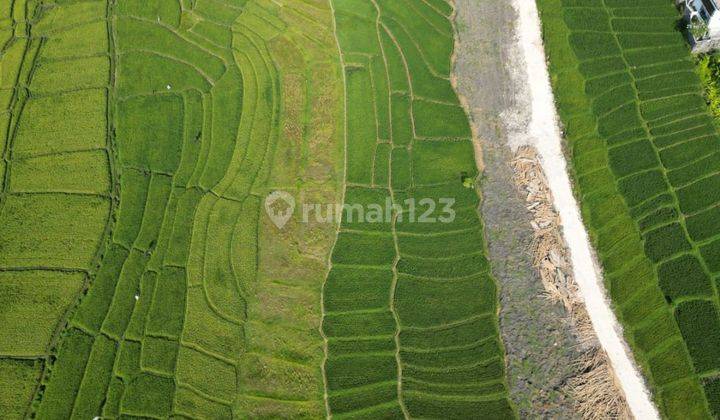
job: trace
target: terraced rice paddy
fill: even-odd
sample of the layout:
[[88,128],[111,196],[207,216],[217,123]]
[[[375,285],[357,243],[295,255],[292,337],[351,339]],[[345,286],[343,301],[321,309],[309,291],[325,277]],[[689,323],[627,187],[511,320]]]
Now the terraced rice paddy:
[[454,33],[449,19],[452,9],[442,2],[333,0],[345,82],[347,153],[345,203],[352,205],[391,202],[402,207],[407,199],[454,199],[457,216],[451,223],[410,223],[409,211],[396,213],[390,222],[379,224],[342,223],[332,255],[332,267],[323,291],[324,311],[323,332],[327,340],[325,368],[329,410],[335,418],[392,418],[415,417],[467,418],[483,413],[489,417],[513,417],[513,411],[506,393],[503,350],[497,332],[496,286],[490,274],[483,244],[483,228],[477,213],[478,198],[474,190],[462,187],[461,175],[476,176],[470,127],[449,80]]
[[[5,418],[181,417],[198,418],[322,418],[328,411],[336,417],[469,416],[479,411],[502,418],[514,415],[505,387],[503,350],[497,332],[496,288],[486,258],[476,190],[464,188],[461,180],[477,176],[469,123],[449,81],[453,45],[452,8],[446,1],[194,0],[48,1],[16,0],[0,2],[2,130],[0,172],[0,322],[0,410]],[[279,188],[306,202],[402,203],[409,198],[453,199],[457,216],[452,223],[417,224],[399,212],[387,223],[304,224],[294,218],[281,232],[262,214],[265,195]]]
[[[264,196],[271,187],[333,201],[342,182],[341,83],[330,9],[324,2],[290,3],[201,1],[191,2],[4,2],[3,101],[7,110],[3,115],[5,155],[0,215],[0,296],[4,328],[0,336],[3,369],[1,411],[12,419],[33,412],[38,418],[146,417],[321,417],[323,413],[319,291],[326,272],[324,261],[334,234],[333,226],[291,227],[280,238],[260,213]],[[42,384],[36,391],[34,383],[42,375]],[[61,322],[69,309],[68,326]]]
[[677,28],[678,14],[672,3],[664,0],[623,1],[613,0],[542,0],[538,2],[541,11],[556,97],[572,155],[577,191],[606,276],[608,288],[637,360],[646,371],[662,414],[671,418],[703,418],[720,415],[720,317],[718,313],[718,275],[720,271],[720,227],[717,223],[720,186],[720,136],[707,109],[688,48]]

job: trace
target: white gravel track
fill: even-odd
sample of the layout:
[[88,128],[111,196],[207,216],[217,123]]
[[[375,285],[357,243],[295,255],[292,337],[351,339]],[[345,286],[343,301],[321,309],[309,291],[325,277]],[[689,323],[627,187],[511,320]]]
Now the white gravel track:
[[563,235],[570,252],[574,275],[598,339],[608,356],[633,416],[637,419],[658,419],[659,415],[651,399],[649,391],[633,359],[629,348],[622,335],[622,330],[611,308],[604,289],[601,270],[593,254],[589,238],[582,221],[578,204],[574,197],[562,148],[562,140],[542,42],[540,21],[535,0],[511,0],[519,16],[516,26],[516,39],[519,58],[524,62],[518,67],[517,77],[523,78],[528,91],[519,93],[528,97],[520,100],[529,106],[530,124],[515,136],[514,145],[526,144],[534,146],[537,150],[554,199],[554,205],[560,216],[563,227]]

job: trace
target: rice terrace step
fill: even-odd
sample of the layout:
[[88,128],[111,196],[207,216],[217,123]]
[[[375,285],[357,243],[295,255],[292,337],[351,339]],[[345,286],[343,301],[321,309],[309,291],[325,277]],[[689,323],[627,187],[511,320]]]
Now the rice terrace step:
[[713,48],[720,44],[720,7],[713,0],[0,0],[0,419],[500,419],[533,418],[711,419],[720,417],[720,65]]

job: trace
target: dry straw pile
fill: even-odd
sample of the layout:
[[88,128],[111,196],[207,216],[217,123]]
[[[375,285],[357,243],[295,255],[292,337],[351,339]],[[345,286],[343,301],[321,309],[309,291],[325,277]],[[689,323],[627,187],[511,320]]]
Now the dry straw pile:
[[563,240],[560,219],[553,206],[553,201],[535,149],[528,146],[519,148],[512,163],[515,183],[525,197],[527,209],[531,212],[534,235],[531,251],[547,296],[552,301],[562,303],[567,312],[568,321],[575,327],[582,356],[576,361],[577,375],[568,382],[577,404],[576,411],[585,419],[626,419],[631,418],[626,402],[607,357],[596,337],[590,320],[572,275],[572,270],[567,249]]

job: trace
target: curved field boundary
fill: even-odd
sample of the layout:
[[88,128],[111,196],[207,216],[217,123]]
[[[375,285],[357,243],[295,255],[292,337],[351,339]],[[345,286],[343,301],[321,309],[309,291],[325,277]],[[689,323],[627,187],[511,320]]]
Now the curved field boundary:
[[[336,122],[339,118],[339,72],[329,29],[330,9],[320,3],[300,7],[292,2],[199,0],[190,2],[131,0],[110,4],[105,32],[111,37],[106,54],[111,58],[111,130],[117,153],[114,157],[119,173],[119,206],[111,239],[103,255],[101,266],[65,330],[47,386],[38,394],[37,418],[141,417],[146,418],[186,417],[190,418],[319,417],[324,413],[320,361],[322,356],[317,293],[325,271],[321,258],[328,253],[332,226],[317,228],[294,226],[281,235],[261,214],[262,200],[270,188],[281,188],[300,194],[334,197],[339,189]],[[69,3],[70,9],[89,2]],[[311,115],[312,107],[324,110]]]
[[465,418],[479,415],[495,418],[516,416],[506,391],[504,351],[498,335],[496,286],[485,257],[483,228],[477,212],[478,198],[476,191],[462,187],[463,176],[477,176],[470,126],[449,79],[455,37],[450,19],[454,8],[444,1],[368,0],[332,0],[335,28],[345,75],[345,131],[347,148],[345,204],[366,206],[403,205],[409,200],[452,198],[457,215],[452,222],[414,223],[407,207],[393,210],[392,219],[379,223],[362,223],[346,217],[341,224],[331,258],[331,269],[323,289],[323,333],[327,341],[324,368],[329,415],[335,418],[398,418],[421,417]]
[[66,317],[96,272],[105,242],[110,234],[116,202],[114,195],[116,175],[112,162],[113,147],[108,122],[110,60],[107,56],[106,3],[98,2],[63,6],[17,0],[4,2],[0,9],[1,68],[0,81],[0,145],[3,154],[0,169],[0,315],[5,326],[0,333],[0,395],[0,410],[6,418],[21,418],[30,414],[33,395],[42,388],[40,381],[47,373]]
[[648,378],[662,415],[672,418],[705,418],[718,413],[720,328],[717,282],[720,240],[712,219],[719,203],[720,138],[707,110],[688,49],[676,27],[679,17],[671,2],[658,0],[630,3],[613,0],[540,0],[539,5],[558,107],[570,146],[577,192],[582,204],[583,215],[599,255],[617,315],[625,327],[625,334]]

